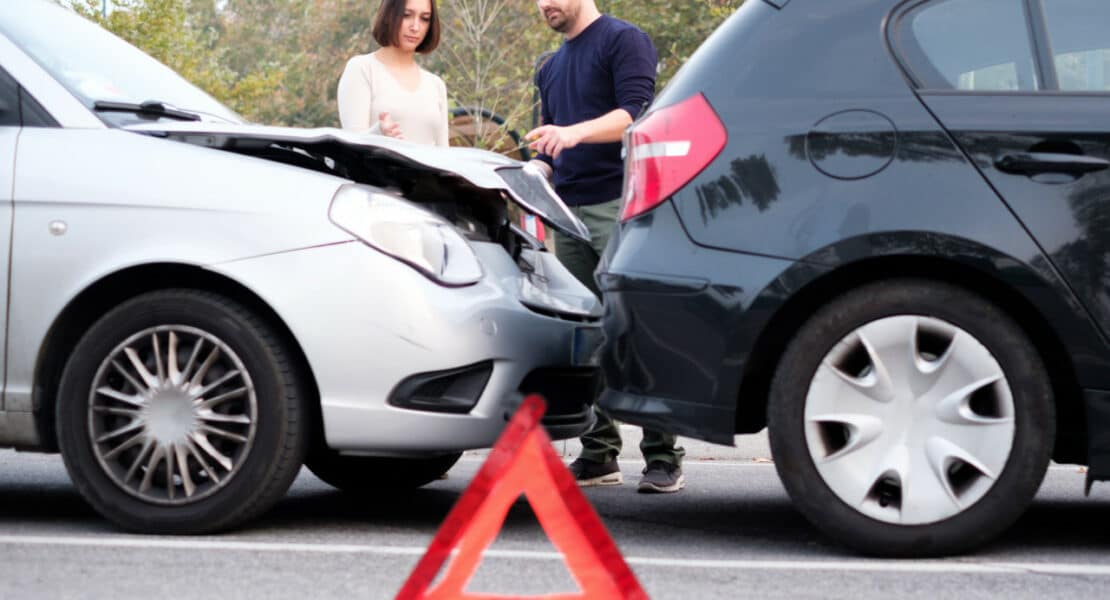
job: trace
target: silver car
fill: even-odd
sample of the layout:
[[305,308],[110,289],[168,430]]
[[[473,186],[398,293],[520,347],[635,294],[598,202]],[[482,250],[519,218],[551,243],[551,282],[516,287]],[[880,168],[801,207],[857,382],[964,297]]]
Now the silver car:
[[252,125],[140,51],[64,8],[39,0],[0,2],[0,208],[0,303],[5,303],[0,446],[61,453],[77,489],[98,511],[124,528],[148,532],[195,533],[228,528],[264,511],[285,493],[302,464],[341,490],[382,493],[435,480],[466,450],[491,446],[524,393],[542,392],[550,404],[544,421],[554,438],[572,437],[590,425],[600,304],[536,239],[515,225],[521,211],[537,215],[551,227],[581,239],[588,234],[537,172],[514,160],[479,150],[418,146],[377,136]]

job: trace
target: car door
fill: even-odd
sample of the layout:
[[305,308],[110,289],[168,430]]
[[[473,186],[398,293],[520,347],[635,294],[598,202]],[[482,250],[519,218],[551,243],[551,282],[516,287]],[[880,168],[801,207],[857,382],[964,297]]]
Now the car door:
[[[16,145],[21,126],[20,107],[20,90],[18,84],[7,72],[0,68],[0,340],[6,340],[7,326],[8,273],[10,264],[10,242],[13,213],[13,188]],[[5,347],[7,343],[0,343],[0,366],[6,365]],[[5,399],[0,394],[0,412],[5,411]],[[4,375],[0,373],[0,390],[4,383]]]
[[935,0],[914,5],[897,20],[894,40],[919,87],[919,97],[954,138],[1039,244],[1106,334],[1110,334],[1110,32],[1110,3],[1103,0]]

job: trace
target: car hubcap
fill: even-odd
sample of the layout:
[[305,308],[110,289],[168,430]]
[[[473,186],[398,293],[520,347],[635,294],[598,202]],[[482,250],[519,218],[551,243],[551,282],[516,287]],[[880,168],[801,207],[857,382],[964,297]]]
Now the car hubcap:
[[99,366],[90,391],[88,421],[94,452],[102,467],[119,487],[146,501],[161,504],[180,504],[196,501],[217,491],[230,481],[247,456],[255,436],[257,401],[251,378],[237,355],[221,340],[201,330],[185,326],[161,326],[139,332],[118,345]]
[[958,514],[983,497],[1003,471],[1013,443],[1015,429],[1013,398],[1001,367],[988,350],[966,331],[939,319],[917,316],[894,316],[870,322],[842,339],[821,362],[811,383],[805,403],[805,439],[819,475],[841,500],[868,516],[885,522],[910,525],[933,523]]

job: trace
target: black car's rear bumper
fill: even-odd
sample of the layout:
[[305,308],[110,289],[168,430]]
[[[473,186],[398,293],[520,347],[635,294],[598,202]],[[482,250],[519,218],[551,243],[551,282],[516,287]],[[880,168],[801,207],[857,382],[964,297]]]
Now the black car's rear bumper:
[[737,431],[736,422],[739,388],[753,343],[774,308],[754,301],[793,261],[708,249],[691,243],[669,202],[650,213],[622,225],[604,258],[597,278],[604,295],[605,314],[602,321],[605,337],[599,356],[606,383],[598,404],[620,420],[729,445]]

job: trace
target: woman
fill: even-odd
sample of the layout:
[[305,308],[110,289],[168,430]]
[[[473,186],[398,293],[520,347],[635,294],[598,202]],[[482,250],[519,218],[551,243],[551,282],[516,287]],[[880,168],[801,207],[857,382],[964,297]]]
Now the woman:
[[448,146],[448,114],[446,88],[441,78],[422,69],[415,61],[415,53],[426,54],[435,49],[439,42],[440,26],[435,0],[383,0],[374,21],[372,35],[381,47],[378,51],[350,58],[339,82],[337,95],[341,125],[345,129],[381,134],[418,143],[441,146]]

